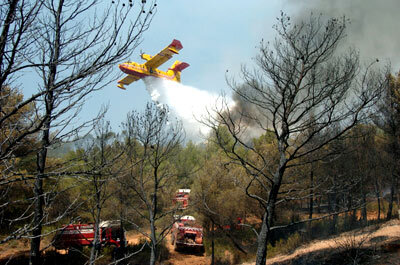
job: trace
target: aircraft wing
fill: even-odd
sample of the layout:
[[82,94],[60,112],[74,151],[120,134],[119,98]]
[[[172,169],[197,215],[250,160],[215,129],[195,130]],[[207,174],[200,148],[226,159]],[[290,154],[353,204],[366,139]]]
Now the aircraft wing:
[[141,78],[132,75],[128,75],[122,79],[118,81],[118,85],[116,85],[120,88],[125,90],[126,88],[125,89],[124,85],[128,85],[135,81],[139,80]]
[[171,59],[174,54],[178,54],[179,50],[181,50],[183,47],[180,41],[175,39],[174,39],[170,45],[165,48],[155,56],[149,58],[145,58],[149,60],[144,64],[148,69],[151,68],[156,68],[163,64],[170,59]]

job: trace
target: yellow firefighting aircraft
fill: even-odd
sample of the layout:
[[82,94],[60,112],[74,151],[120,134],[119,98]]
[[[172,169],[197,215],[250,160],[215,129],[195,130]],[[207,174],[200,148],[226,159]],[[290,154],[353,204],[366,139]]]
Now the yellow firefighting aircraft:
[[147,54],[142,54],[141,58],[147,61],[143,64],[139,64],[134,62],[127,62],[118,65],[121,71],[128,75],[122,79],[118,81],[118,87],[122,89],[126,89],[123,85],[128,85],[133,82],[147,76],[151,76],[168,79],[173,81],[180,82],[181,71],[188,67],[190,65],[188,63],[177,61],[169,68],[167,72],[161,71],[156,68],[160,66],[170,59],[171,59],[173,55],[178,53],[183,47],[180,41],[174,39],[170,45],[169,45],[156,55],[152,56]]

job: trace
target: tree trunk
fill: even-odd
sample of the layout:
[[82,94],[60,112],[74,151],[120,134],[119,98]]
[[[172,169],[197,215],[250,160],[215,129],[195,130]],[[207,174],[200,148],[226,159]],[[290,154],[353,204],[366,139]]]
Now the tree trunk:
[[[312,219],[313,215],[313,211],[314,203],[313,205],[314,199],[314,175],[313,168],[311,168],[310,177],[310,186],[309,203],[309,219]],[[311,225],[311,220],[310,223]]]
[[[364,182],[364,176],[362,175],[361,174],[360,190],[361,194],[362,206],[361,210],[362,224],[364,227],[367,223],[367,204],[365,187]],[[370,177],[365,175],[365,179],[369,179]]]
[[214,228],[215,230],[214,226],[214,222],[212,220],[211,233],[212,238],[211,241],[211,265],[215,265],[215,254],[214,237],[214,231],[215,233]]
[[392,219],[392,215],[394,199],[395,195],[395,189],[396,183],[395,185],[396,179],[396,178],[393,173],[392,175],[390,191],[390,193],[389,204],[386,219],[387,220],[388,220]]
[[357,213],[356,210],[351,211],[351,210],[353,206],[353,198],[351,194],[351,191],[349,191],[349,193],[347,197],[347,212],[345,216],[346,218],[346,225],[348,225],[351,229],[353,226],[353,221]]
[[101,197],[101,191],[95,183],[96,193],[96,211],[94,221],[94,231],[95,231],[92,249],[91,248],[91,253],[89,263],[90,265],[95,264],[96,261],[100,250],[101,248],[101,240],[100,229],[99,224],[100,226],[101,211],[101,207],[100,203]]
[[320,195],[318,199],[317,197],[317,211],[320,215],[321,211],[321,203],[322,199]]
[[377,216],[378,220],[379,221],[380,221],[381,211],[381,206],[380,195],[381,194],[377,193],[377,197],[378,209],[378,218]]
[[151,241],[152,241],[150,245],[150,251],[151,249],[150,258],[150,265],[155,265],[156,261],[157,253],[156,242],[156,238],[154,222],[153,220],[151,223]]
[[286,143],[284,135],[288,135],[284,132],[287,132],[287,128],[284,124],[283,129],[283,137],[279,140],[278,145],[280,156],[279,165],[274,175],[270,192],[269,191],[268,201],[266,206],[266,210],[263,215],[263,219],[260,232],[257,239],[256,265],[266,265],[267,250],[267,246],[269,237],[270,229],[273,223],[276,203],[278,196],[279,191],[286,168],[287,163],[286,154]]
[[[379,182],[378,184],[378,179],[379,178],[375,177],[375,181],[374,185],[375,191],[375,195],[377,200],[378,208],[378,214],[377,218],[379,222],[380,221],[381,209],[381,203],[380,196],[381,192]],[[377,175],[376,173],[375,176]]]
[[256,265],[265,265],[266,263],[267,248],[268,236],[268,224],[267,226],[268,218],[268,214],[269,213],[265,212],[263,217],[262,224],[260,232],[258,236],[257,243],[256,263]]
[[34,186],[34,195],[35,199],[34,210],[34,228],[32,232],[32,235],[30,251],[30,258],[29,265],[35,265],[40,264],[40,251],[41,233],[42,229],[43,211],[43,183],[42,176],[38,173]]
[[49,141],[50,130],[52,103],[52,95],[51,91],[46,98],[47,108],[47,113],[44,124],[45,128],[43,131],[41,142],[41,149],[37,155],[37,164],[38,174],[37,174],[34,186],[34,196],[35,200],[34,209],[34,218],[33,222],[34,228],[32,232],[32,236],[30,250],[30,258],[29,265],[36,265],[40,263],[40,247],[42,227],[43,217],[44,194],[43,191],[43,179],[45,171],[47,154],[47,147],[49,146],[50,140]]
[[311,220],[313,216],[314,200],[314,177],[313,164],[311,164],[310,180],[310,184],[309,203],[309,213],[308,217],[310,220],[308,223],[308,234],[309,238],[312,238],[312,222]]
[[362,213],[363,225],[366,225],[368,221],[367,218],[368,218],[367,213],[367,206],[366,193],[363,189],[362,192],[362,204],[363,202]]
[[99,224],[98,222],[94,224],[95,236],[93,241],[90,255],[89,264],[91,265],[95,264],[96,261],[101,247],[100,232]]
[[[156,260],[157,256],[157,243],[156,232],[155,219],[157,208],[157,194],[158,186],[157,177],[154,178],[156,179],[154,186],[154,192],[152,200],[153,210],[151,208],[149,214],[150,216],[151,242],[150,246],[151,250],[150,261],[149,265],[155,265]],[[155,168],[154,174],[157,176],[157,171]]]
[[336,234],[338,230],[337,229],[338,214],[337,213],[339,209],[339,201],[336,189],[334,192],[333,198],[333,202],[332,209],[334,213],[331,225],[331,232],[332,234]]
[[148,264],[152,265],[155,265],[156,259],[156,248],[152,243],[151,248],[150,263]]
[[159,166],[155,165],[153,170],[154,184],[154,188],[152,198],[152,209],[150,206],[149,210],[151,234],[151,248],[150,265],[155,265],[156,260],[157,256],[157,241],[156,234],[155,229],[156,231],[155,220],[158,209],[158,198],[157,194],[159,181],[158,176],[158,167]]
[[[333,178],[333,190],[331,196],[328,196],[329,207],[331,214],[333,211],[333,213],[337,212],[338,202],[338,200],[337,183],[336,175],[334,175]],[[336,230],[337,221],[338,217],[337,214],[334,214],[332,220],[330,232],[333,234],[335,234],[337,229]]]
[[286,161],[281,156],[281,165],[279,169],[274,178],[274,184],[271,188],[268,201],[267,209],[264,214],[261,228],[260,232],[258,236],[257,242],[256,265],[266,265],[267,249],[268,240],[269,238],[270,228],[273,223],[274,214],[275,206],[283,175],[285,169],[284,165]]

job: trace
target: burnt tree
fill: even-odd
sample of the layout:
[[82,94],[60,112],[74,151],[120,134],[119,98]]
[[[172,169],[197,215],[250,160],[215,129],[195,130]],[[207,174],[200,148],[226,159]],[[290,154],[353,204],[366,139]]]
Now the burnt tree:
[[[262,224],[258,234],[256,265],[266,264],[267,244],[273,225],[275,210],[286,199],[281,196],[282,183],[286,181],[288,170],[304,163],[299,160],[311,155],[333,141],[343,136],[362,119],[367,117],[366,110],[374,104],[386,82],[386,75],[374,69],[372,64],[364,70],[360,70],[358,53],[351,49],[346,53],[338,54],[337,50],[345,35],[347,20],[343,18],[325,20],[312,14],[308,20],[292,25],[289,17],[283,13],[275,27],[278,36],[273,43],[261,42],[256,60],[258,68],[251,72],[243,66],[242,73],[243,84],[229,83],[236,96],[236,105],[230,108],[228,104],[217,106],[205,122],[213,129],[217,142],[234,164],[239,164],[245,169],[248,179],[246,194],[258,202],[263,211]],[[247,142],[246,137],[253,130],[266,133],[272,130],[276,143],[277,162],[268,153],[260,152]],[[233,140],[231,144],[225,142],[220,127],[226,127]],[[251,191],[255,185],[264,192],[258,194]],[[318,160],[318,156],[313,156],[310,162]],[[246,154],[252,153],[252,160]],[[239,151],[244,147],[248,152]],[[318,135],[318,141],[313,141]]]

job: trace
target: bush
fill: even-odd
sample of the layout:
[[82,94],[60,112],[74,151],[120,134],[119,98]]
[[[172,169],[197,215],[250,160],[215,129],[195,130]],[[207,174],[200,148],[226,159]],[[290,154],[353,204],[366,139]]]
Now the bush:
[[340,255],[344,260],[348,264],[360,264],[364,260],[368,260],[371,251],[365,248],[364,245],[371,240],[373,231],[378,230],[378,226],[374,227],[370,227],[365,230],[364,229],[358,230],[354,230],[345,234],[338,238],[334,238],[335,245],[331,247],[339,251]]
[[287,239],[281,239],[275,243],[275,246],[273,246],[269,243],[267,247],[267,257],[270,258],[279,254],[288,254],[292,252],[297,248],[303,244],[303,240],[300,234],[296,232],[288,237]]

